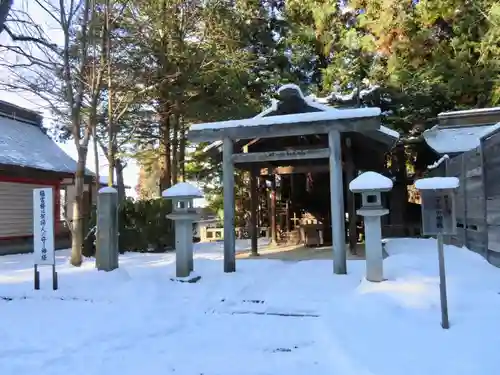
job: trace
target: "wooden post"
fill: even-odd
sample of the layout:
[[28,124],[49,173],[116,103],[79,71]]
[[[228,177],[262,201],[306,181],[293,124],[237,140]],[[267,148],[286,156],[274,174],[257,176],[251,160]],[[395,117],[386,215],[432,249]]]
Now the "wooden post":
[[444,254],[443,235],[438,233],[437,237],[438,249],[439,272],[440,284],[440,296],[441,310],[442,320],[441,324],[443,329],[449,329],[449,325],[448,308],[447,299],[446,280],[445,271]]
[[399,145],[392,151],[391,158],[391,171],[394,176],[396,176],[396,180],[392,191],[390,195],[390,206],[391,208],[389,216],[390,223],[398,225],[403,229],[395,234],[397,236],[408,236],[409,232],[406,226],[406,215],[405,215],[408,204],[407,179],[405,150],[403,145]]
[[[357,232],[355,198],[353,193],[347,188],[346,190],[347,196],[347,204],[349,219],[349,248],[352,254],[356,254],[356,247],[358,236]],[[347,186],[355,177],[355,167],[353,159],[351,144],[351,139],[347,137],[346,142],[346,172]]]
[[331,130],[328,134],[330,153],[329,157],[330,171],[330,190],[331,212],[332,240],[332,244],[334,264],[334,274],[347,274],[346,255],[345,230],[345,217],[344,208],[343,185],[342,166],[341,153],[341,136],[339,130]]
[[292,229],[291,228],[291,220],[290,213],[291,207],[290,200],[287,200],[286,203],[286,229],[288,233],[290,233]]
[[274,245],[278,244],[277,243],[277,232],[276,211],[276,179],[275,175],[273,175],[271,181],[271,243]]
[[257,224],[259,229],[259,233],[260,233],[260,229],[264,224],[263,210],[262,203],[263,205],[262,196],[262,180],[264,180],[260,177],[257,177],[257,195],[258,201],[257,206],[258,210],[257,217]]
[[233,148],[233,143],[231,139],[225,138],[223,141],[223,198],[224,202],[223,206],[224,210],[224,272],[235,272],[235,228],[234,224],[235,210],[235,194],[234,189],[235,185],[234,176],[234,165],[232,160]]
[[251,253],[254,257],[258,255],[258,222],[257,218],[258,202],[258,190],[257,177],[253,169],[250,173],[250,189],[251,211]]
[[463,154],[457,156],[459,159],[461,167],[461,172],[459,177],[460,183],[459,189],[462,189],[464,213],[463,220],[464,221],[463,226],[464,237],[463,238],[463,246],[467,247],[469,244],[468,237],[468,227],[469,221],[468,214],[469,196],[467,192],[467,187],[468,181],[466,177],[467,175],[466,160]]

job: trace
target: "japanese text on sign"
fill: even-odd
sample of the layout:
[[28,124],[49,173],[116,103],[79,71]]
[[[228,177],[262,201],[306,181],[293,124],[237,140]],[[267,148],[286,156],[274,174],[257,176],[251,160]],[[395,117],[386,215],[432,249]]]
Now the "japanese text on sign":
[[34,189],[34,244],[35,264],[48,265],[54,264],[54,225],[53,202],[52,188]]
[[425,235],[448,234],[454,234],[456,231],[456,222],[454,210],[453,197],[449,192],[442,191],[425,190],[421,192],[422,202],[422,209],[423,231]]

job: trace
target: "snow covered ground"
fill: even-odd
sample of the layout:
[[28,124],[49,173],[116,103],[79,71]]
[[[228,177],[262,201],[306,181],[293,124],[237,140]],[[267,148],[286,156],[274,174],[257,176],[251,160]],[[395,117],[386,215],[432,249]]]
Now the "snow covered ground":
[[50,269],[42,269],[42,291],[32,291],[31,255],[0,256],[0,374],[5,375],[33,374],[50,375],[137,375],[141,374],[224,375],[332,374],[337,375],[489,375],[497,372],[497,354],[500,347],[500,271],[472,252],[449,246],[445,248],[451,329],[446,331],[440,328],[437,254],[434,240],[396,239],[387,244],[388,258],[384,261],[386,282],[375,284],[363,281],[364,261],[348,261],[348,276],[333,276],[331,261],[284,262],[275,260],[238,260],[235,274],[223,274],[220,244],[199,244],[196,248],[195,271],[202,278],[196,283],[182,283],[170,280],[174,274],[174,256],[170,254],[126,254],[120,258],[121,269],[110,273],[98,272],[90,260],[77,269],[67,265],[67,252],[57,252],[60,291],[50,291]]

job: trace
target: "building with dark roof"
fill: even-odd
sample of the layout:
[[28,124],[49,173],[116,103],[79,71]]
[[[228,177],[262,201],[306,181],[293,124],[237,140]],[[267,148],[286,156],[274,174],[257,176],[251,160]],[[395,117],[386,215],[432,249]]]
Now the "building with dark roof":
[[[69,232],[63,218],[71,203],[71,195],[67,190],[73,187],[74,179],[77,163],[58,146],[46,133],[42,125],[42,117],[39,113],[22,108],[0,100],[0,254],[30,250],[32,245],[33,227],[33,188],[52,187],[54,191],[54,207],[56,243],[69,239]],[[92,183],[92,172],[86,171],[86,191],[83,199],[90,206],[92,199],[91,189],[87,188]]]

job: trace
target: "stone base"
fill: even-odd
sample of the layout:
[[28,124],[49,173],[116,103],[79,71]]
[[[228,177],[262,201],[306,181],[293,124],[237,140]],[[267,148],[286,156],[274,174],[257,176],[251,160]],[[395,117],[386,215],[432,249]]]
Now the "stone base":
[[182,278],[178,277],[169,279],[172,281],[184,283],[197,283],[200,279],[201,281],[201,276],[197,276],[193,275],[191,276]]

